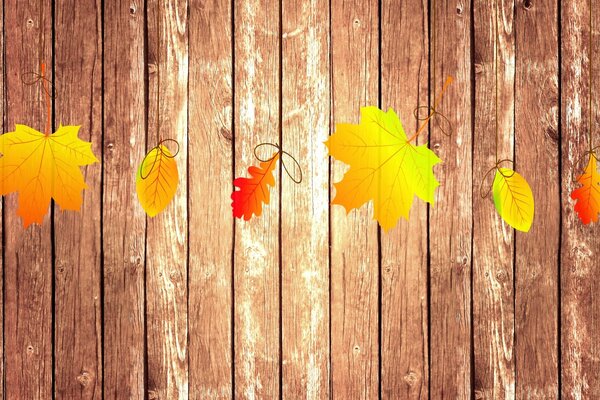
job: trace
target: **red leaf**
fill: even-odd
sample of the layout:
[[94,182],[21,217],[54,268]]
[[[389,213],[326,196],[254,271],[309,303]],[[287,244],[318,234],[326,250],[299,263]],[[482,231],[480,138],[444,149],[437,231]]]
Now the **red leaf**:
[[590,154],[590,159],[583,175],[580,176],[577,180],[582,186],[571,193],[571,198],[577,200],[577,202],[574,208],[578,215],[581,221],[585,224],[598,221],[598,214],[600,211],[600,174],[597,169],[597,161],[594,154]]
[[233,215],[238,218],[244,217],[244,220],[249,220],[253,214],[260,217],[262,210],[262,204],[269,204],[270,198],[269,186],[274,186],[275,182],[273,174],[277,161],[279,157],[279,153],[275,153],[271,159],[260,163],[260,167],[252,166],[247,169],[251,178],[240,177],[235,179],[233,183],[240,190],[234,190],[231,195],[233,212]]

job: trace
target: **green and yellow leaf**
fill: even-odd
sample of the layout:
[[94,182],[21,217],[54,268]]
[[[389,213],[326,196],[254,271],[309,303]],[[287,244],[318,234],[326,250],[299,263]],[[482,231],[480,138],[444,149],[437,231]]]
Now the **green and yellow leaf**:
[[508,168],[498,168],[496,172],[493,184],[493,197],[495,206],[499,214],[507,224],[520,231],[528,232],[532,224],[534,216],[534,201],[533,194],[529,185],[525,179],[518,173]]

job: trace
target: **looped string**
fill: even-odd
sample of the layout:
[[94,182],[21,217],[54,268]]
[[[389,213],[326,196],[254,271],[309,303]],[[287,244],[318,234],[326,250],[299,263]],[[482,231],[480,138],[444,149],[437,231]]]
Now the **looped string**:
[[600,150],[600,145],[597,146],[585,151],[576,161],[571,172],[571,179],[573,183],[577,183],[576,171],[585,170],[585,166],[582,170],[578,167],[581,163],[581,162],[587,158],[587,156],[594,157],[598,162],[598,156],[596,153],[596,151]]
[[[437,128],[441,131],[441,133],[448,137],[451,137],[454,131],[453,126],[447,116],[437,110],[436,108],[425,105],[414,107],[413,114],[417,121],[424,121],[430,119],[435,123]],[[423,115],[422,111],[425,111],[425,114]]]
[[[281,150],[279,145],[274,143],[266,142],[258,145],[254,148],[253,152],[256,159],[261,162],[268,162],[270,161],[279,154]],[[275,148],[276,152],[271,155],[270,157],[266,158],[260,157],[258,154],[258,149],[263,147],[268,147]]]
[[45,94],[46,112],[46,124],[44,132],[45,136],[49,136],[51,134],[52,114],[52,101],[56,97],[50,92],[55,92],[55,88],[53,84],[46,76],[46,65],[43,61],[40,65],[40,73],[32,72],[25,72],[21,74],[21,80],[24,85],[34,85],[40,83]]
[[[294,183],[298,184],[302,182],[303,176],[302,169],[299,163],[296,158],[286,151],[282,150],[278,143],[274,143],[266,142],[258,145],[254,148],[253,152],[256,159],[261,162],[266,162],[270,161],[278,155],[281,155],[281,163],[284,170],[288,176]],[[263,158],[258,155],[258,150],[263,147],[268,147],[275,148],[277,151],[272,155],[268,158]],[[294,164],[294,174],[292,174],[288,168],[284,159],[284,155],[290,158]],[[299,177],[297,179],[295,172],[297,169]]]
[[502,163],[507,163],[515,164],[511,159],[503,159],[501,160],[497,160],[495,164],[485,173],[480,184],[479,192],[482,199],[487,198],[491,192],[493,187],[493,180],[492,183],[485,192],[483,191],[484,185],[489,175],[496,169],[505,179],[509,179],[516,173],[514,170],[510,173],[504,173],[500,167]]
[[40,84],[43,90],[47,96],[54,100],[57,98],[57,88],[55,84],[49,79],[43,75],[39,73],[29,71],[31,72],[23,72],[20,77],[23,84],[29,86]]
[[[175,158],[178,154],[180,150],[180,146],[178,141],[174,139],[163,139],[153,148],[148,152],[142,161],[140,168],[140,176],[143,180],[147,179],[153,170],[156,164],[159,154],[167,158]],[[143,171],[144,165],[149,155],[153,150],[158,150],[155,155],[155,158],[148,172],[144,175]],[[177,149],[174,153],[170,155],[164,152],[161,146],[163,146],[166,142],[170,142],[175,144]]]

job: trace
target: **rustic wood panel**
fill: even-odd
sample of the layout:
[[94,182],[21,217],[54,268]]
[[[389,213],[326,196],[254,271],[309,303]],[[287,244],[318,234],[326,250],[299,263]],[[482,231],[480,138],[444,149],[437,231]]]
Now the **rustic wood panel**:
[[[340,206],[331,206],[331,276],[331,391],[334,398],[344,399],[359,398],[366,399],[377,398],[379,377],[378,368],[379,351],[378,340],[378,280],[379,274],[377,224],[373,219],[372,204],[349,214]],[[359,123],[359,111],[362,106],[376,105],[378,101],[379,70],[378,49],[378,10],[376,1],[348,0],[334,0],[331,9],[331,70],[332,122]],[[331,196],[335,195],[333,183],[342,179],[347,167],[339,162],[333,162],[331,174]]]
[[[253,399],[276,398],[280,392],[280,306],[280,265],[279,247],[280,193],[281,183],[280,176],[276,175],[276,187],[271,189],[270,203],[263,208],[261,217],[247,222],[236,220],[234,255],[234,362],[235,374],[234,378],[235,398]],[[258,163],[253,152],[256,145],[266,142],[280,143],[280,5],[270,0],[253,0],[234,3],[234,61],[234,110],[235,176],[247,176],[247,168]],[[258,156],[269,158],[275,149],[265,148]]]
[[145,291],[146,249],[145,245],[146,223],[145,213],[138,203],[135,187],[135,173],[145,154],[146,134],[145,36],[144,1],[135,3],[117,2],[104,2],[104,84],[103,201],[103,312],[103,367],[104,397],[112,399],[140,399],[146,397]]
[[[303,172],[303,181],[297,185],[286,174],[281,174],[282,198],[281,202],[282,344],[282,398],[295,398],[324,399],[330,397],[329,366],[330,355],[329,320],[329,223],[329,178],[327,150],[323,144],[330,132],[330,59],[329,1],[320,0],[282,0],[282,145],[284,150],[300,160]],[[293,172],[293,164],[289,157],[284,156],[282,160]]]
[[[53,268],[51,211],[45,216],[43,224],[32,226],[25,230],[21,218],[17,215],[18,203],[16,194],[6,196],[4,204],[5,226],[3,242],[4,258],[4,301],[5,395],[7,399],[51,398],[53,385],[53,336],[52,332],[53,306]],[[39,84],[25,85],[22,80],[24,73],[39,73],[42,62],[46,64],[45,74],[48,79],[53,80],[52,62],[51,1],[22,1],[5,2],[4,24],[6,87],[6,101],[10,112],[6,115],[7,130],[13,131],[16,124],[25,124],[44,133],[48,118],[44,91]]]
[[440,92],[448,76],[453,77],[454,82],[448,89],[438,110],[451,121],[453,128],[452,137],[446,137],[435,123],[431,128],[430,145],[444,162],[435,167],[437,177],[442,182],[436,193],[435,204],[429,211],[430,303],[430,397],[435,398],[470,398],[472,390],[471,339],[472,329],[471,313],[472,223],[472,132],[473,114],[472,108],[471,22],[472,6],[471,2],[458,3],[441,0],[431,1],[430,99],[434,99]]
[[178,165],[179,183],[175,196],[167,208],[157,216],[147,220],[146,247],[146,291],[148,396],[152,398],[185,399],[189,398],[188,367],[188,287],[187,270],[188,247],[187,179],[188,117],[188,0],[149,0],[147,4],[147,16],[148,20],[147,39],[148,96],[149,104],[148,112],[147,151],[166,139],[178,141],[165,143],[171,150]]
[[[535,220],[529,233],[516,232],[515,291],[515,326],[516,398],[545,399],[558,398],[558,269],[560,234],[560,191],[558,115],[558,27],[557,2],[538,2],[534,4],[518,0],[515,4],[515,44],[518,51],[516,56],[515,99],[515,158],[517,170],[530,182],[535,199]],[[539,38],[532,42],[531,37]]]
[[[55,377],[55,396],[61,398],[102,399],[102,358],[101,239],[102,168],[99,163],[85,167],[83,174],[88,187],[83,193],[83,205],[80,213],[61,212],[59,207],[55,207],[55,230],[54,235],[55,257]],[[92,150],[98,159],[102,159],[102,12],[100,0],[55,2],[55,80],[61,84],[57,85],[54,126],[81,124],[79,138],[92,142]],[[89,84],[82,87],[78,84],[82,78],[89,79]],[[76,252],[73,248],[73,244],[80,242]]]
[[232,398],[232,270],[233,222],[229,200],[233,172],[232,119],[232,16],[231,3],[217,0],[206,2],[190,0],[189,29],[189,149],[188,154],[189,178],[189,278],[189,381],[191,398]]
[[[91,142],[102,163],[82,168],[87,183],[81,212],[63,212],[53,205],[43,223],[23,230],[14,193],[3,200],[2,247],[2,351],[0,394],[7,399],[282,398],[398,399],[455,398],[600,398],[600,316],[597,224],[583,226],[572,209],[573,178],[585,167],[591,127],[594,146],[600,145],[598,105],[600,8],[591,0],[541,2],[516,0],[450,2],[446,0],[244,0],[8,1],[1,5],[0,72],[4,133],[21,122],[43,131],[48,117],[42,87],[23,83],[23,74],[38,72],[45,61],[47,77],[57,83],[51,125],[81,124],[80,137]],[[339,122],[358,122],[363,104],[396,109],[408,133],[420,125],[411,114],[416,106],[433,106],[448,75],[454,78],[437,109],[454,126],[450,137],[443,135],[438,114],[417,143],[428,143],[444,162],[433,167],[440,184],[433,207],[415,200],[410,218],[387,233],[378,230],[370,204],[348,214],[329,203],[347,167],[328,159],[324,142]],[[261,216],[248,221],[234,220],[231,213],[232,177],[247,176],[247,167],[258,164],[253,148],[262,142],[278,143],[301,163],[304,181],[296,185],[279,163],[275,186]],[[515,169],[530,182],[536,201],[536,218],[529,233],[514,232],[498,215],[490,198],[480,198],[480,181],[496,161],[495,127],[499,132],[498,158],[515,158]],[[177,139],[180,186],[173,203],[157,217],[147,218],[135,195],[135,173],[145,154],[162,139]],[[297,177],[291,157],[284,154],[281,159]],[[590,42],[590,11],[594,25]]]
[[[409,221],[401,220],[397,228],[381,234],[381,396],[386,399],[429,399],[429,378],[428,295],[427,290],[428,268],[427,245],[427,205],[419,200],[414,200]],[[382,2],[381,19],[381,109],[386,110],[390,107],[394,108],[401,119],[409,137],[416,131],[421,123],[414,118],[415,107],[428,106],[429,48],[428,3],[422,0],[401,1],[387,0]],[[417,144],[428,143],[427,135],[423,134],[416,139]],[[398,40],[398,37],[408,37],[412,40]]]
[[[514,318],[514,288],[513,284],[514,234],[513,229],[502,221],[495,208],[489,189],[494,179],[495,169],[485,176],[498,160],[514,158],[515,116],[515,55],[514,0],[504,1],[494,1],[492,7],[485,1],[476,1],[474,5],[475,63],[475,123],[473,155],[474,161],[474,199],[474,236],[483,239],[474,241],[473,254],[473,294],[474,384],[475,396],[483,398],[515,398]],[[503,162],[502,167],[515,168],[510,162]],[[489,196],[481,198],[487,191]]]
[[[596,61],[600,50],[598,46],[598,28],[600,24],[600,10],[595,2],[580,0],[561,4],[561,48],[562,125],[561,188],[562,220],[560,261],[561,290],[560,294],[561,326],[561,393],[564,398],[591,398],[600,396],[600,304],[598,297],[600,282],[597,277],[598,259],[600,244],[597,224],[582,225],[573,209],[574,201],[570,199],[570,193],[579,185],[573,181],[584,169],[588,159],[585,154],[589,149],[588,131],[592,131],[592,145],[597,146],[600,142],[597,127],[600,119],[597,111],[600,103],[600,69]],[[593,34],[590,42],[590,5],[594,6],[592,12]],[[592,43],[592,58],[588,55]],[[590,86],[590,73],[593,79]],[[590,98],[592,111],[590,116]]]
[[[0,350],[0,357],[2,358],[2,362],[0,362],[0,372],[1,376],[5,376],[5,365],[6,361],[4,347],[4,308],[6,303],[4,293],[4,258],[5,253],[4,230],[4,198],[0,203],[0,210],[2,213],[2,223],[0,229],[0,234],[2,234],[2,259],[0,262],[0,277],[3,290],[0,310],[0,319],[2,322],[2,330],[0,333],[0,344],[2,348]],[[0,121],[2,121],[2,126],[3,132],[8,131],[6,121],[8,113],[8,108],[6,102],[6,70],[0,80],[0,99],[3,99],[0,103]],[[6,64],[4,63],[5,49],[4,43],[5,37],[4,34],[0,40],[0,65],[3,65],[6,69]],[[0,16],[2,16],[0,23],[0,28],[4,33],[4,1],[0,7]],[[5,387],[6,379],[2,379],[2,383],[0,383],[0,397],[5,398]],[[0,163],[2,163],[2,159],[0,159]],[[0,153],[3,151],[0,148]]]

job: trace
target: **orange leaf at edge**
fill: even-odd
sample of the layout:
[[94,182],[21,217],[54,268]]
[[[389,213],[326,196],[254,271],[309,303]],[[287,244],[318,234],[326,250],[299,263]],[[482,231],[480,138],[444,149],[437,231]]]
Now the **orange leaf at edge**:
[[590,154],[590,158],[584,173],[576,179],[582,186],[574,190],[571,194],[571,198],[577,201],[574,208],[583,224],[587,224],[598,221],[598,214],[600,211],[600,174],[597,169],[597,161],[594,154]]

